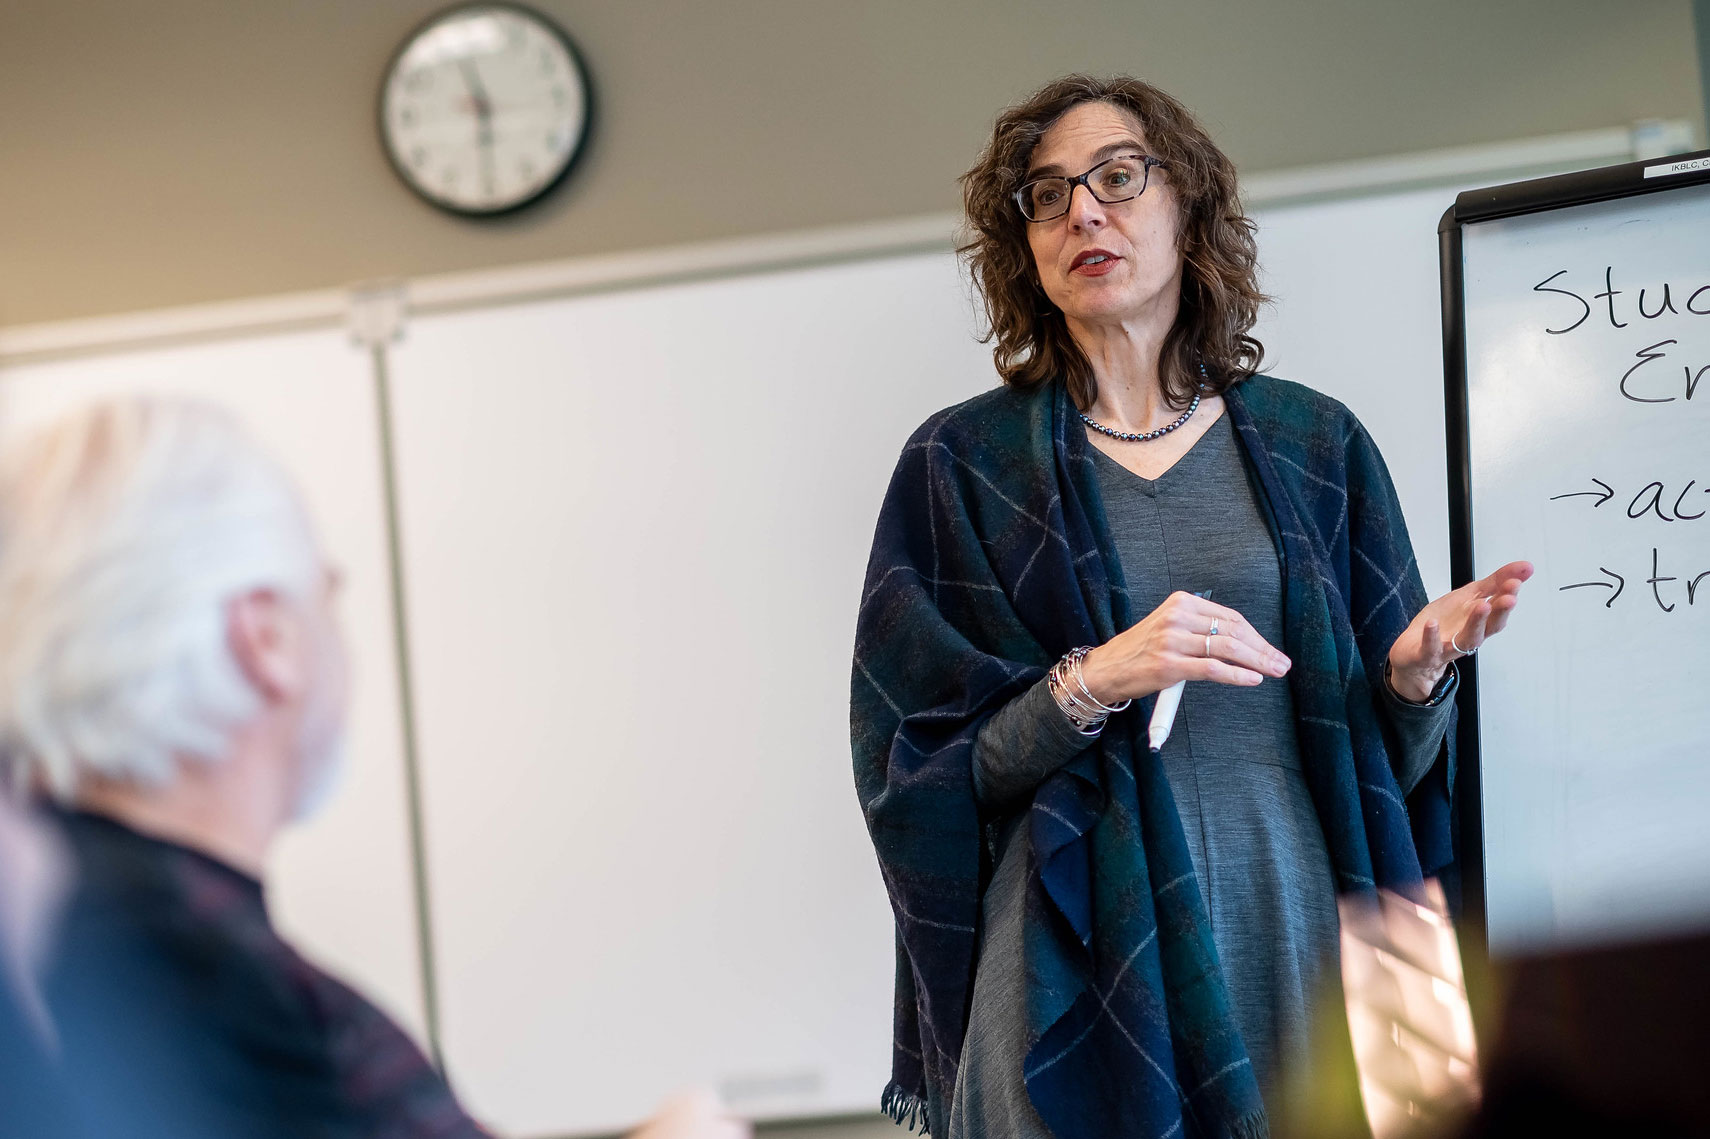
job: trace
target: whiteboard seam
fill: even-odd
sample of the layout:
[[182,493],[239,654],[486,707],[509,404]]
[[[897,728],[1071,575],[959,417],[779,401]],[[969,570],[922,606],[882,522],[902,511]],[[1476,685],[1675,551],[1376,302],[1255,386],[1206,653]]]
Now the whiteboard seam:
[[391,609],[407,824],[410,843],[411,882],[416,904],[417,937],[425,1030],[432,1060],[441,1073],[445,1070],[423,802],[421,770],[403,561],[404,557],[387,345],[379,342],[369,347],[376,409]]

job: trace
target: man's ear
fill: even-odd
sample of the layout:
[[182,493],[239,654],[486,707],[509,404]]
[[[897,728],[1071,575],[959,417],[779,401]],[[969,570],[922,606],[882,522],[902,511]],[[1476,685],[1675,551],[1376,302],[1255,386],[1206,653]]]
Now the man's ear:
[[300,617],[286,600],[273,590],[260,589],[243,594],[229,603],[227,610],[227,633],[228,645],[241,672],[268,704],[286,703],[300,695],[306,686],[306,666]]

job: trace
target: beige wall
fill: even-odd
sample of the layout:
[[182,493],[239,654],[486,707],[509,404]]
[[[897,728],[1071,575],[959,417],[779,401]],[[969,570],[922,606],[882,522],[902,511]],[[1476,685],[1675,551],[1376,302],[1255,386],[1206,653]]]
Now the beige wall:
[[1700,101],[1689,0],[1430,0],[1173,0],[720,0],[535,0],[579,38],[594,74],[602,114],[587,159],[561,194],[525,216],[485,225],[442,216],[403,190],[381,156],[373,120],[377,84],[390,51],[435,0],[0,0],[0,323],[11,324],[345,284],[360,279],[488,266],[953,208],[956,183],[996,110],[1045,79],[1071,69],[1132,72],[1155,80],[1196,107],[1245,171],[1628,123],[1642,117],[1699,118]]

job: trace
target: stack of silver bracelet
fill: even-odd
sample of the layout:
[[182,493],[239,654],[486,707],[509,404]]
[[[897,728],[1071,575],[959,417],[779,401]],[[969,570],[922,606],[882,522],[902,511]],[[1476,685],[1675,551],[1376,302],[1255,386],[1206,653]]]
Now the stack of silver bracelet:
[[1110,715],[1128,707],[1133,701],[1124,700],[1115,705],[1106,705],[1091,694],[1085,683],[1082,672],[1082,661],[1091,650],[1084,646],[1073,649],[1055,664],[1047,676],[1048,689],[1059,707],[1077,730],[1085,736],[1097,736]]

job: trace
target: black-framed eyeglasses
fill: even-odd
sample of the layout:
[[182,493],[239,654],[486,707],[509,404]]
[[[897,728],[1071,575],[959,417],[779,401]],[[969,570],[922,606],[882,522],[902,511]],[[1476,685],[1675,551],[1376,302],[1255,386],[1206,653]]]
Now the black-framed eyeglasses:
[[1163,160],[1148,155],[1133,154],[1116,156],[1099,163],[1080,175],[1073,177],[1042,177],[1025,182],[1013,195],[1024,217],[1032,223],[1051,220],[1067,214],[1075,185],[1085,186],[1094,199],[1104,204],[1114,204],[1138,198],[1146,189],[1151,168],[1167,165]]

